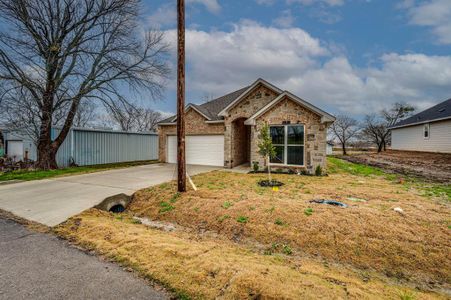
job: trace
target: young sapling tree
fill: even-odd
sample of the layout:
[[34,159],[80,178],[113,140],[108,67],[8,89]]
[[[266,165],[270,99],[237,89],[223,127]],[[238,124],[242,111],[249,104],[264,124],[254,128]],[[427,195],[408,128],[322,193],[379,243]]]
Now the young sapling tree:
[[260,129],[259,136],[260,141],[258,144],[259,154],[263,156],[267,164],[268,171],[268,175],[269,183],[272,183],[270,162],[272,158],[276,157],[276,151],[274,146],[272,143],[272,139],[270,135],[270,129],[268,124],[266,124]]

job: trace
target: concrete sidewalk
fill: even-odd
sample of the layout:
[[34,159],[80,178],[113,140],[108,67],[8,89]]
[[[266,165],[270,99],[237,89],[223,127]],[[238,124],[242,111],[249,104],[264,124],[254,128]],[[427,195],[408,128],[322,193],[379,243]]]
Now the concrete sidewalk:
[[[142,166],[112,170],[88,174],[17,183],[0,186],[0,209],[10,212],[20,217],[49,226],[54,226],[63,222],[72,216],[77,214],[98,204],[107,197],[122,193],[130,195],[140,189],[176,179],[176,166],[172,164],[153,164]],[[188,174],[193,175],[218,169],[217,167],[201,166],[188,166]]]
[[14,222],[0,217],[0,299],[147,299],[151,300],[160,299],[171,299],[169,295],[162,289],[157,290],[153,288],[144,280],[137,277],[133,274],[125,271],[117,265],[99,260],[97,257],[88,255],[81,251],[70,246],[67,242],[60,240],[53,235],[33,232]]

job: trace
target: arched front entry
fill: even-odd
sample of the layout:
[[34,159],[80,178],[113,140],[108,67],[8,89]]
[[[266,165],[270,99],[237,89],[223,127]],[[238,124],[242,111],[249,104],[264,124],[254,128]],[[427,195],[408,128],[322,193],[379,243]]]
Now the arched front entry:
[[232,122],[232,137],[231,141],[232,151],[232,167],[234,167],[245,164],[250,164],[250,133],[251,127],[244,124],[246,118],[238,118]]

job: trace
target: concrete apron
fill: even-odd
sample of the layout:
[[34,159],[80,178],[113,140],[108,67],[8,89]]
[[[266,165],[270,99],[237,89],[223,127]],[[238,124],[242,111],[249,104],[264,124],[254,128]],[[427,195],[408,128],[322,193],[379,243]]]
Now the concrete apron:
[[[49,226],[56,226],[69,218],[101,203],[105,198],[122,193],[129,195],[140,189],[156,185],[176,179],[176,165],[170,164],[155,164],[121,169],[88,174],[25,182],[0,186],[0,209],[10,212],[20,217]],[[218,169],[218,167],[204,166],[191,166],[187,168],[190,176]]]

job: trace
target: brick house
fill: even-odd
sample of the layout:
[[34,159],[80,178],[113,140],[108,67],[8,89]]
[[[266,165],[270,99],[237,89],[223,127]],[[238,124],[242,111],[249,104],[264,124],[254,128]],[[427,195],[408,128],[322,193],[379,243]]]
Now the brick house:
[[[318,165],[326,168],[327,128],[334,122],[335,117],[287,91],[282,90],[262,79],[258,79],[251,85],[201,105],[189,104],[186,108],[186,158],[188,164],[210,165],[231,168],[244,164],[258,162],[261,167],[265,166],[264,158],[258,154],[259,131],[266,122],[270,125],[270,132],[277,154],[275,158],[271,160],[271,166],[283,168],[302,168],[312,173]],[[159,141],[159,156],[161,162],[176,163],[176,115],[162,121],[158,125]]]

